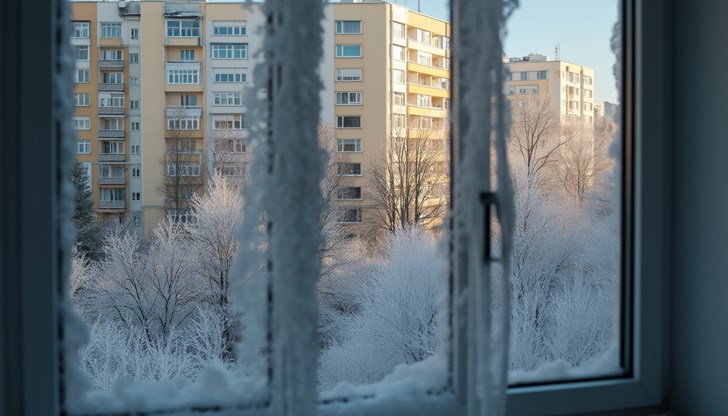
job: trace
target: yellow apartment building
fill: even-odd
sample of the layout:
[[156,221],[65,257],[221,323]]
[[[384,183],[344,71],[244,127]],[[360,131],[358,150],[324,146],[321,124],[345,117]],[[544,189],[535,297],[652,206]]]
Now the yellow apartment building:
[[[264,19],[257,6],[245,7],[239,4],[193,1],[145,1],[72,2],[74,33],[72,43],[76,47],[78,158],[90,172],[95,209],[103,216],[130,220],[148,232],[166,216],[183,222],[190,220],[188,205],[192,193],[203,192],[206,177],[215,171],[233,177],[245,175],[245,137],[250,120],[246,120],[245,90],[250,84]],[[437,152],[437,173],[427,183],[434,190],[426,204],[445,204],[447,197],[447,135],[449,99],[450,24],[385,1],[329,3],[324,12],[324,57],[320,67],[323,83],[321,120],[334,137],[338,185],[335,204],[341,208],[339,219],[355,235],[365,235],[376,227],[380,209],[371,177],[374,170],[392,161],[390,145],[400,139],[422,142]]]

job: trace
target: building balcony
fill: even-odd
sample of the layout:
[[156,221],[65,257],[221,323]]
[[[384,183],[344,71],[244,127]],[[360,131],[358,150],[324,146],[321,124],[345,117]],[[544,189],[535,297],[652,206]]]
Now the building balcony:
[[98,61],[98,67],[102,69],[109,68],[124,68],[125,63],[124,60],[111,60],[101,59],[99,60]]
[[414,61],[408,61],[407,66],[407,70],[417,72],[423,74],[439,77],[450,78],[450,71],[439,67],[431,66],[420,64]]
[[99,201],[99,209],[106,209],[121,210],[125,209],[125,201]]
[[124,185],[125,183],[125,178],[123,177],[119,178],[115,177],[109,178],[101,178],[100,176],[99,181],[99,185]]
[[449,90],[430,86],[413,83],[408,83],[408,88],[407,92],[411,94],[428,95],[434,97],[445,98],[449,98]]
[[102,153],[100,154],[99,155],[99,161],[102,162],[114,162],[125,161],[125,159],[126,155],[122,153],[123,154],[116,154]]
[[116,47],[123,46],[123,39],[120,37],[118,37],[113,38],[98,38],[98,46],[101,47]]
[[194,106],[166,106],[166,117],[202,117],[202,107]]
[[98,86],[98,90],[101,91],[124,91],[124,84],[120,83],[116,84],[106,83],[99,83]]
[[125,107],[107,106],[99,106],[98,109],[98,114],[101,115],[121,115],[125,114]]
[[118,138],[123,139],[125,136],[125,130],[115,130],[99,129],[99,138]]
[[408,114],[415,116],[422,116],[438,118],[446,118],[448,114],[448,110],[440,107],[425,107],[410,105],[408,108]]

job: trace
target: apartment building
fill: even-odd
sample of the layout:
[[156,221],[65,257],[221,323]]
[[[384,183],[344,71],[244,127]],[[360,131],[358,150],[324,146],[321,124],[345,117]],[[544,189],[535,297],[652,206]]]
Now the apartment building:
[[526,100],[536,97],[549,100],[561,122],[580,120],[586,123],[593,124],[595,117],[594,107],[597,103],[594,97],[594,70],[589,67],[562,60],[550,60],[547,56],[536,54],[529,54],[528,56],[505,59],[506,65],[509,70],[509,76],[505,84],[505,94],[512,101]]
[[[229,177],[243,177],[247,162],[244,141],[250,121],[246,119],[245,92],[251,81],[264,18],[257,6],[244,7],[239,4],[192,1],[146,1],[136,2],[73,2],[74,37],[72,42],[76,46],[78,159],[89,168],[95,208],[103,215],[131,219],[147,232],[167,216],[182,222],[190,220],[188,203],[193,194],[203,192],[206,178],[215,171]],[[341,209],[338,221],[347,225],[353,235],[365,235],[376,226],[379,209],[372,180],[372,171],[393,160],[387,156],[391,143],[400,139],[426,141],[428,147],[442,150],[437,161],[439,174],[427,184],[438,189],[427,203],[443,203],[447,193],[447,113],[449,105],[450,24],[418,13],[398,5],[377,1],[331,3],[326,7],[324,23],[324,59],[320,66],[324,87],[321,94],[323,127],[332,134],[337,180],[335,202]]]

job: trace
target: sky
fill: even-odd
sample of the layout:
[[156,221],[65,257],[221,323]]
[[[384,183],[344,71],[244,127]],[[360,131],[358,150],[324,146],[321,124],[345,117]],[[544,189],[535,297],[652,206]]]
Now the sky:
[[[556,44],[560,45],[560,59],[591,67],[595,70],[595,99],[617,103],[618,97],[612,70],[615,59],[610,47],[612,28],[618,17],[618,0],[520,0],[520,6],[514,13],[508,23],[504,49],[508,56],[519,57],[534,53],[544,54],[553,59]],[[419,0],[422,13],[445,20],[449,20],[449,0]],[[404,5],[415,11],[418,6],[418,0],[391,0],[392,2]]]

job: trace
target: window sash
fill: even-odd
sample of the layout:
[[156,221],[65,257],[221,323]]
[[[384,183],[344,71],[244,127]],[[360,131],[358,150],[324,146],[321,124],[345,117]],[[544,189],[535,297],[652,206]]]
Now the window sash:
[[362,57],[362,45],[336,45],[336,58],[357,58]]
[[238,44],[212,44],[212,48],[211,55],[212,59],[247,59],[247,43],[240,43]]
[[73,32],[72,37],[77,39],[81,38],[82,39],[88,39],[90,36],[90,22],[73,22]]
[[361,34],[361,20],[336,20],[336,34]]
[[362,70],[357,68],[340,68],[336,70],[336,81],[346,82],[351,81],[362,81]]
[[121,23],[110,23],[106,22],[104,23],[100,23],[100,28],[99,35],[101,39],[110,38],[121,38],[122,31],[121,28]]
[[166,22],[167,31],[166,32],[167,37],[199,37],[200,33],[199,20],[195,19],[168,19]]

